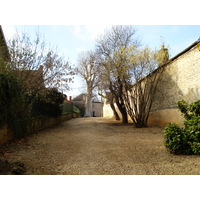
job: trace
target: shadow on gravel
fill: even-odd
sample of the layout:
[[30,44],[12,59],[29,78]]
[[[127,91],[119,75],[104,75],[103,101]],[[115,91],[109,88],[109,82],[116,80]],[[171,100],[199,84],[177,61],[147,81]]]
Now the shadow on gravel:
[[26,169],[24,163],[20,162],[21,161],[15,162],[8,162],[8,161],[4,159],[0,159],[0,175],[23,175],[26,171]]
[[133,127],[134,129],[134,124],[132,123],[125,124],[121,123],[108,122],[108,123],[103,122],[99,122],[99,124],[110,126],[119,127],[128,127],[126,126]]

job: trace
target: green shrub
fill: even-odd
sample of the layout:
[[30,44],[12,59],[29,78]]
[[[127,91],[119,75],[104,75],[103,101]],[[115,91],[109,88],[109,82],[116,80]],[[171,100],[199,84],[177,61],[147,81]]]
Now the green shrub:
[[62,113],[62,109],[60,106],[64,99],[63,95],[55,89],[48,89],[45,94],[32,94],[25,92],[23,83],[18,80],[12,73],[4,72],[0,72],[0,127],[6,123],[13,132],[14,139],[19,139],[27,135],[27,128],[31,117],[59,117]]
[[27,108],[24,103],[24,96],[25,96],[23,92],[22,85],[16,78],[12,73],[4,72],[6,73],[0,72],[0,122],[0,126],[7,124],[12,130],[14,135],[14,139],[18,139],[22,137],[26,134],[27,121],[28,119],[27,112]]
[[15,102],[20,93],[20,86],[16,79],[12,74],[8,73],[0,73],[0,114],[1,112],[0,119],[0,125],[6,124],[12,114],[14,113],[14,108]]
[[59,105],[57,104],[49,103],[43,100],[38,100],[33,103],[32,108],[31,115],[34,117],[44,116],[47,117],[57,117],[61,115],[62,113],[62,111]]
[[200,143],[198,142],[193,142],[192,144],[191,142],[191,147],[193,152],[195,153],[193,154],[200,155]]
[[178,125],[171,123],[169,124],[168,124],[164,131],[165,133],[165,145],[167,149],[169,149],[170,152],[176,154],[189,154],[191,153],[191,149],[189,144],[188,141],[188,135],[182,127],[181,129]]
[[164,137],[165,139],[165,145],[168,150],[172,153],[177,154],[195,154],[200,155],[200,100],[197,101],[193,103],[189,104],[188,104],[184,101],[179,101],[178,103],[178,107],[185,119],[184,124],[184,128],[181,128],[175,124],[171,123],[167,125],[164,131],[165,133]]
[[54,89],[49,89],[45,95],[40,95],[34,96],[32,97],[32,101],[31,116],[34,117],[57,117],[61,115],[62,113],[62,107],[59,105],[62,104],[64,99],[63,94]]

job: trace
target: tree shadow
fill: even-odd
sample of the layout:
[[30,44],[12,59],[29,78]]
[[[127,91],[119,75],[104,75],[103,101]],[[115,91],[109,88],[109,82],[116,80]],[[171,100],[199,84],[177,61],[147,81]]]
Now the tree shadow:
[[[167,109],[176,109],[177,107],[177,102],[183,100],[187,101],[188,102],[193,102],[199,99],[200,99],[200,93],[199,88],[195,87],[191,88],[189,83],[190,79],[189,80],[184,78],[183,75],[180,76],[177,69],[176,65],[174,66],[166,66],[160,78],[160,80],[157,87],[153,101],[151,109],[151,113],[153,111]],[[187,93],[185,92],[187,89]],[[169,68],[172,67],[172,69]],[[183,87],[185,86],[186,88]],[[184,89],[185,91],[182,90]]]

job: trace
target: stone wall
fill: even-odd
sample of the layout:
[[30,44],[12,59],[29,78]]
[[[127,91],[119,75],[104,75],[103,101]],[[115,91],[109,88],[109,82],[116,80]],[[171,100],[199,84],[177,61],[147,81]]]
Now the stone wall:
[[[108,118],[116,119],[115,118],[115,117],[109,103],[106,102],[106,99],[103,105],[103,117]],[[115,109],[118,114],[120,118],[121,120],[122,118],[122,117],[121,113],[118,108],[116,104],[117,103],[114,103]],[[128,120],[131,124],[132,121],[129,115],[128,116]]]
[[155,98],[154,102],[152,106],[152,111],[163,109],[176,108],[177,106],[176,102],[183,99],[190,102],[197,100],[200,96],[200,52],[196,47],[192,48],[192,49],[171,62],[165,67],[159,83],[158,86],[155,96]]
[[[109,103],[106,102],[106,99],[103,105],[103,117],[108,118],[114,118],[114,115]],[[118,109],[115,103],[114,105],[115,107],[117,112],[121,118],[121,114]]]
[[[26,135],[28,135],[33,134],[45,129],[50,128],[54,126],[59,124],[59,123],[63,122],[72,118],[74,118],[78,117],[78,114],[74,113],[70,113],[68,114],[60,116],[62,117],[55,118],[51,118],[45,119],[39,118],[31,120],[27,129],[27,131]],[[13,139],[13,134],[11,130],[9,129],[7,125],[4,125],[4,126],[0,128],[0,144],[2,144],[8,142],[8,141]]]
[[[155,126],[164,127],[167,123],[172,122],[176,123],[181,125],[183,121],[183,118],[177,108],[177,102],[181,100],[185,100],[188,102],[192,102],[200,99],[200,52],[197,47],[196,42],[189,47],[185,50],[174,57],[166,64],[163,70],[161,78],[157,88],[154,100],[152,106],[151,111],[148,122],[148,126]],[[104,103],[103,112],[103,117],[114,117],[112,110],[109,104]]]
[[102,117],[103,115],[103,104],[100,102],[92,102],[92,116],[97,117]]
[[172,122],[179,124],[182,124],[183,118],[177,108],[177,102],[181,100],[185,100],[188,102],[192,102],[200,99],[200,52],[196,45],[195,45],[167,64],[165,67],[156,91],[155,98],[153,102],[151,111],[148,123],[148,125],[153,126],[157,126],[164,127],[167,123]]

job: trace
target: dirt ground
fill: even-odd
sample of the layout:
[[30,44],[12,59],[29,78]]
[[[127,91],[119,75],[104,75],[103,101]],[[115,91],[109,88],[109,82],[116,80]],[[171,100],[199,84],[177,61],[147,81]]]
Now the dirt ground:
[[14,162],[18,161],[24,163],[27,170],[25,174],[30,175],[116,175],[154,175],[165,174],[169,175],[173,174],[177,175],[181,174],[185,175],[189,174],[200,175],[200,156],[187,156],[170,154],[166,149],[164,145],[162,128],[144,128],[140,129],[134,128],[132,124],[124,125],[111,119],[99,118],[78,118],[72,119],[63,123],[59,126],[52,129],[49,129],[33,135],[18,143],[14,143],[3,147],[5,153],[0,155],[0,159],[5,159]]

